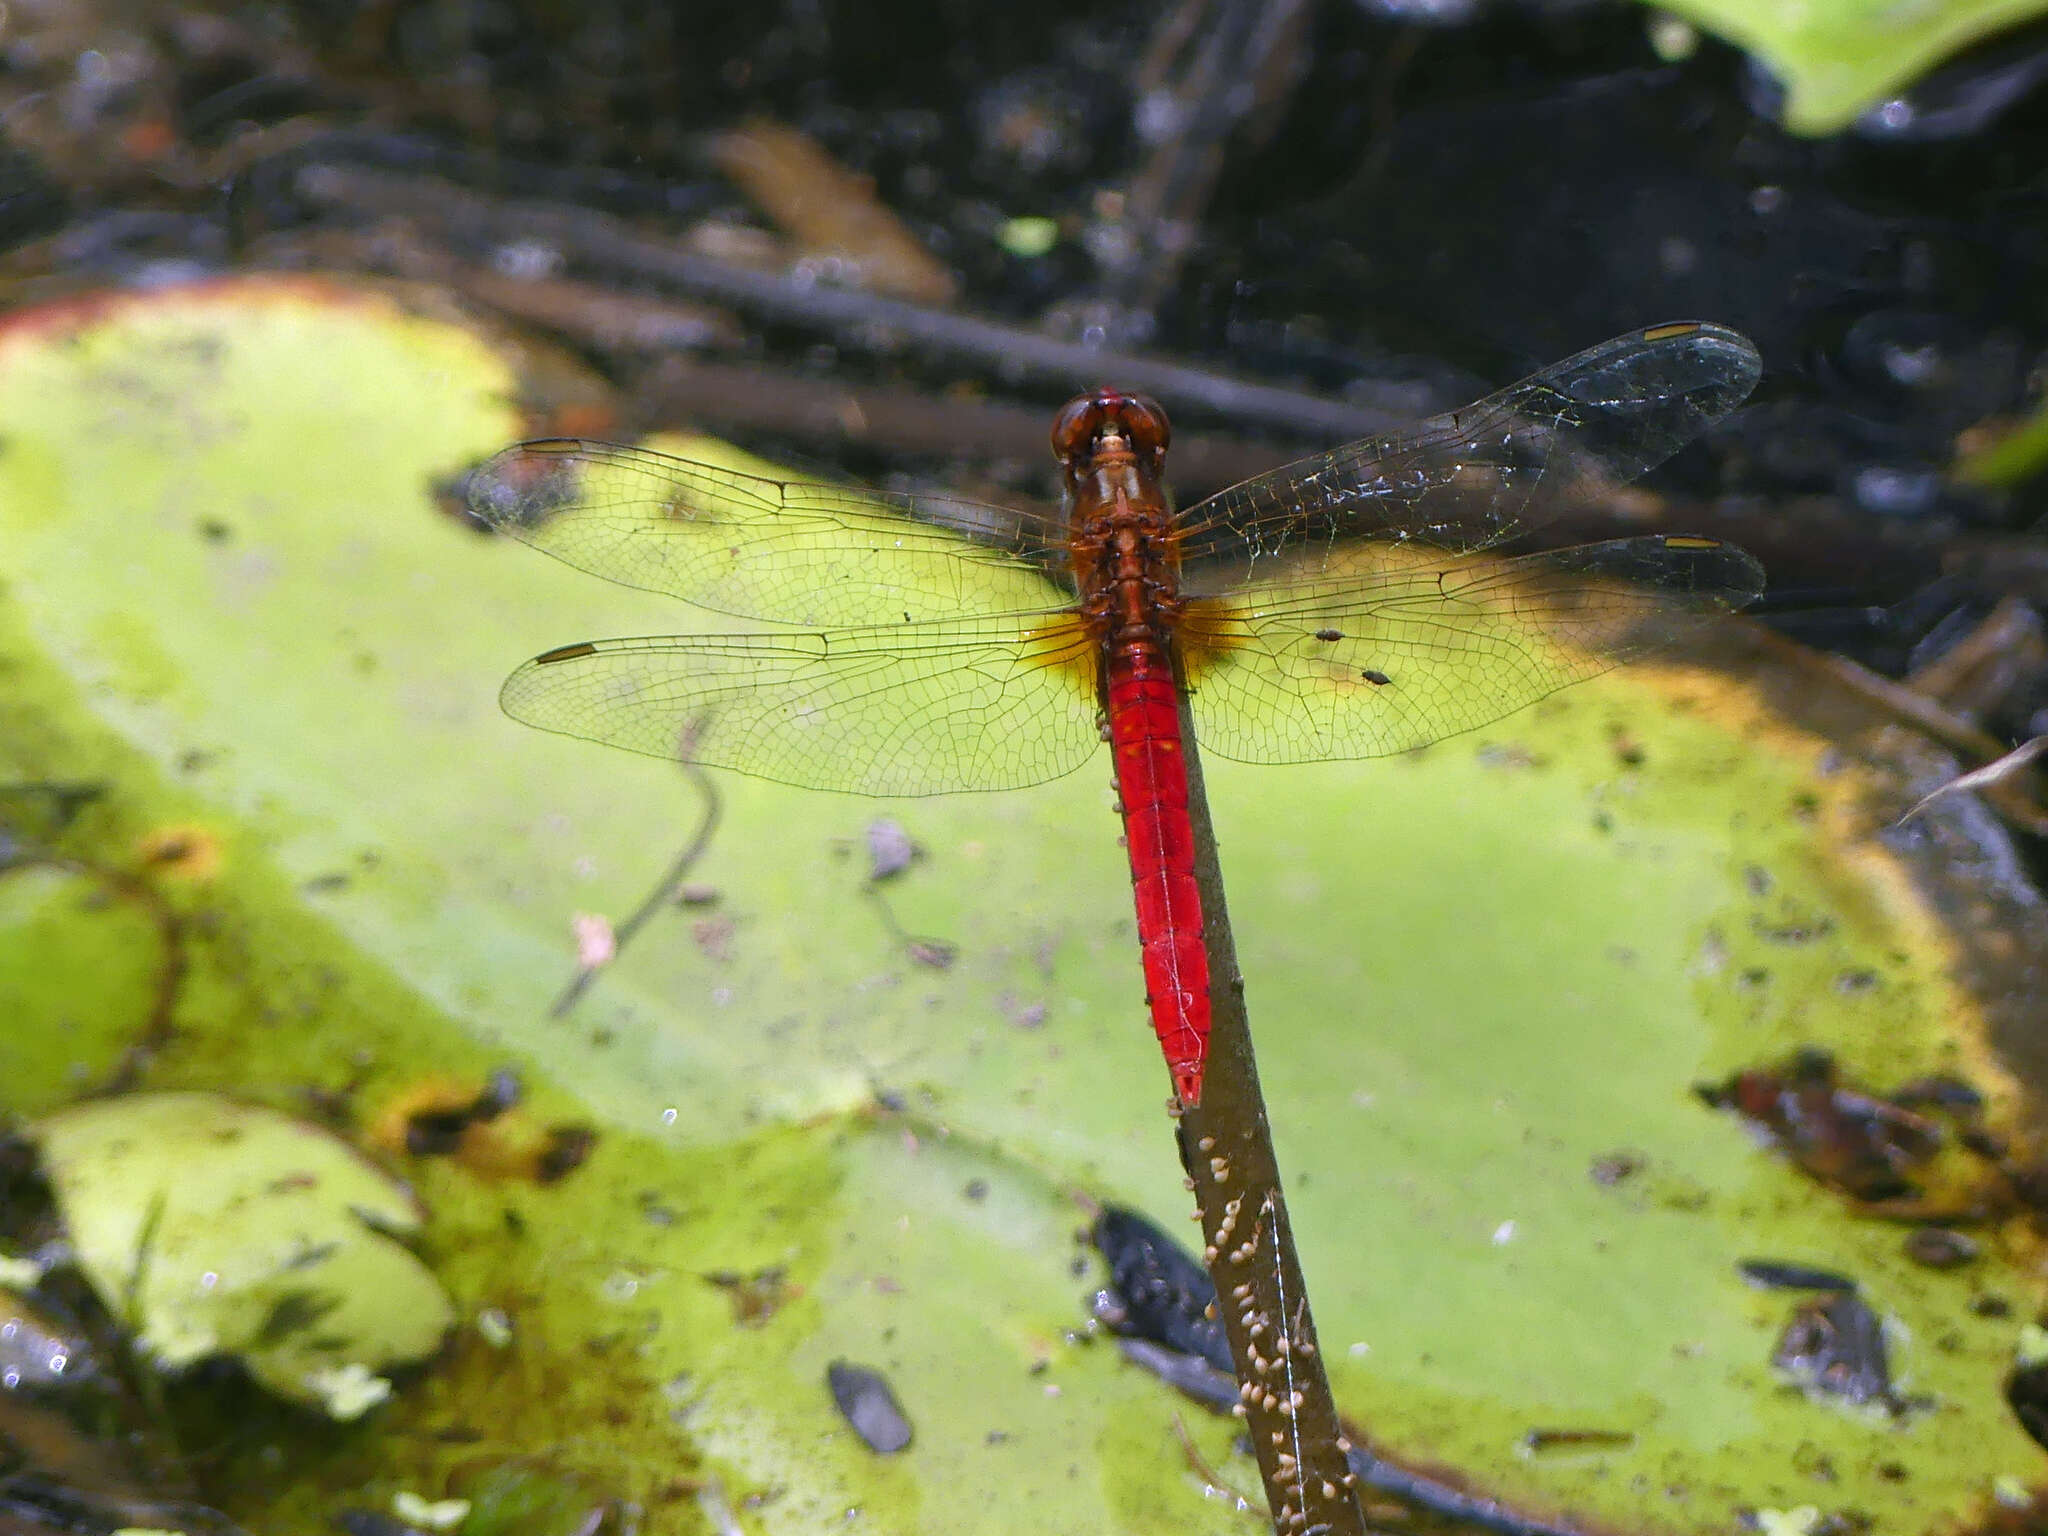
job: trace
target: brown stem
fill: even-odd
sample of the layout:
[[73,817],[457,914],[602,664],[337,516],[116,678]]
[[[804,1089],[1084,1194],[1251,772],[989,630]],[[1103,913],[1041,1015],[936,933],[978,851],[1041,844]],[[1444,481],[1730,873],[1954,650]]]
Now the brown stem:
[[1259,1465],[1276,1531],[1287,1536],[1365,1536],[1367,1530],[1323,1362],[1289,1222],[1250,1039],[1243,990],[1226,913],[1220,867],[1194,736],[1186,686],[1180,689],[1181,739],[1186,753],[1190,814],[1212,993],[1212,1029],[1202,1103],[1181,1113],[1178,1130],[1181,1157],[1195,1193],[1205,1240],[1204,1255],[1239,1381],[1239,1405]]

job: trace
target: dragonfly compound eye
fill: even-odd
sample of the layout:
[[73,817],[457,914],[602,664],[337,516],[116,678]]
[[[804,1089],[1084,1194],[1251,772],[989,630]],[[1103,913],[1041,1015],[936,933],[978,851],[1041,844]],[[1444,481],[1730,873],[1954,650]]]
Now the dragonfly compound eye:
[[1154,454],[1162,452],[1169,446],[1171,434],[1170,424],[1163,409],[1147,396],[1122,397],[1119,412],[1135,449],[1141,453]]
[[1104,413],[1102,399],[1100,395],[1085,395],[1074,398],[1062,409],[1055,420],[1051,435],[1051,444],[1054,455],[1062,461],[1068,461],[1089,451]]
[[1060,412],[1052,432],[1052,450],[1062,461],[1090,455],[1105,437],[1122,437],[1138,454],[1151,456],[1162,453],[1170,439],[1170,428],[1163,408],[1147,397],[1106,389],[1072,399]]

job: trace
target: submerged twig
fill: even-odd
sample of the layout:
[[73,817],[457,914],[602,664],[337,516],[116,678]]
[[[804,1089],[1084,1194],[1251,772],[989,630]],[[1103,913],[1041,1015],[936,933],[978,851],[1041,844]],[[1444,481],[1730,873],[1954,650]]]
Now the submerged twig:
[[958,957],[958,946],[950,941],[933,937],[912,934],[901,925],[882,891],[871,880],[864,888],[864,892],[877,908],[883,924],[891,939],[913,962],[935,969],[948,969]]
[[[613,929],[612,960],[616,960],[631,939],[657,912],[674,899],[688,871],[707,849],[722,816],[722,803],[712,779],[690,755],[686,744],[677,764],[702,797],[703,812],[694,835],[631,915]],[[574,1007],[603,966],[581,965],[550,1008],[550,1018],[562,1018]]]
[[1187,694],[1180,688],[1180,726],[1187,771],[1189,812],[1211,985],[1212,1029],[1202,1103],[1182,1111],[1178,1128],[1180,1154],[1196,1199],[1205,1240],[1204,1262],[1215,1286],[1218,1310],[1237,1370],[1239,1403],[1278,1532],[1362,1536],[1368,1531],[1324,1365],[1286,1208],[1253,1053]]
[[1190,1469],[1203,1479],[1208,1487],[1227,1496],[1242,1510],[1252,1509],[1251,1501],[1216,1470],[1201,1453],[1180,1414],[1176,1413],[1172,1420],[1172,1427],[1181,1445]]

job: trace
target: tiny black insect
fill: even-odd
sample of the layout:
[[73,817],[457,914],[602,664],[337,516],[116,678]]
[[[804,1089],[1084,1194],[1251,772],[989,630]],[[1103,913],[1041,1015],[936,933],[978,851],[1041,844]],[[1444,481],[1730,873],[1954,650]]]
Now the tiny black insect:
[[1363,679],[1377,686],[1386,686],[1392,681],[1387,674],[1376,669],[1365,669],[1360,673]]

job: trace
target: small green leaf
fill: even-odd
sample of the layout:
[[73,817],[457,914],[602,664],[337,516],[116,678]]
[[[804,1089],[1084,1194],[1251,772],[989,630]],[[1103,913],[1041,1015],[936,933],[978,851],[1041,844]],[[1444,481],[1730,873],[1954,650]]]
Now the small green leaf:
[[420,1360],[435,1351],[452,1319],[449,1302],[430,1273],[392,1235],[416,1230],[421,1213],[409,1193],[332,1135],[272,1112],[201,1093],[164,1093],[91,1101],[47,1117],[32,1128],[79,1261],[107,1306],[130,1322],[140,1351],[168,1371],[220,1354],[241,1358],[257,1381],[286,1398],[319,1404],[336,1418],[352,1418],[390,1393],[379,1369]]

